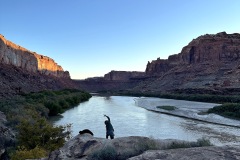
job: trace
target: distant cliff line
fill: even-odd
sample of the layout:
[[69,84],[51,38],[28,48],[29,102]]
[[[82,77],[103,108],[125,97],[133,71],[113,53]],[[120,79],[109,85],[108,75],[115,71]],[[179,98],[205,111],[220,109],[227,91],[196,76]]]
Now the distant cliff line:
[[10,41],[4,38],[4,36],[0,34],[0,64],[4,64],[11,65],[18,67],[19,67],[30,72],[53,76],[61,78],[70,78],[69,72],[68,71],[64,71],[62,67],[59,65],[52,59],[46,56],[41,55],[36,53],[37,52],[32,52],[18,45],[17,45]]

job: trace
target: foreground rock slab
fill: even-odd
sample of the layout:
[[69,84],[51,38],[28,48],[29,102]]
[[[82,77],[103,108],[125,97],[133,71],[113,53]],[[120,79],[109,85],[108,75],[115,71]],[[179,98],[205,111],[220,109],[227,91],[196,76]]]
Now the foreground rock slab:
[[147,151],[142,154],[141,155],[130,158],[127,160],[151,160],[155,159],[160,160],[239,160],[240,158],[240,146],[224,146],[222,147],[199,147],[193,148],[179,149],[163,150],[151,151]]
[[96,160],[94,159],[101,160],[127,160],[151,160],[155,159],[164,160],[221,160],[235,160],[240,159],[240,145],[230,146],[224,146],[218,147],[214,146],[206,147],[200,147],[180,149],[169,149],[173,144],[190,143],[190,142],[168,139],[161,140],[151,139],[147,137],[132,136],[128,137],[122,137],[111,140],[112,139],[98,138],[86,133],[87,134],[78,135],[73,138],[69,141],[61,148],[50,153],[49,157],[40,160]]

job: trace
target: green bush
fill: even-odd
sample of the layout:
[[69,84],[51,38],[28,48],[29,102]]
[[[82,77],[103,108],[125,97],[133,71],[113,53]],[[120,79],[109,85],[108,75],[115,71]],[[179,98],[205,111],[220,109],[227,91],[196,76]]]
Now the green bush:
[[19,160],[34,159],[42,158],[47,156],[48,152],[44,149],[40,148],[38,146],[33,149],[29,150],[27,150],[27,149],[23,147],[19,147],[17,151],[11,156],[11,160]]
[[201,138],[196,141],[198,142],[173,142],[168,146],[164,149],[170,149],[185,148],[199,147],[208,146],[212,146],[211,142],[209,142],[211,141],[205,138]]
[[62,134],[65,129],[63,126],[59,126],[55,127],[51,124],[44,118],[34,115],[31,120],[27,119],[23,119],[19,125],[17,126],[18,130],[18,134],[17,137],[18,141],[18,145],[23,147],[29,150],[33,149],[38,146],[47,150],[51,151],[56,149],[60,147],[64,144],[65,140],[66,134]]
[[176,109],[176,107],[174,106],[157,106],[157,108],[171,111]]
[[214,113],[230,118],[236,119],[240,119],[240,103],[225,103],[225,104],[218,106],[216,106],[208,110],[208,113]]
[[49,116],[54,116],[58,114],[59,113],[63,113],[62,107],[56,102],[54,101],[48,101],[44,103],[44,106],[49,109]]

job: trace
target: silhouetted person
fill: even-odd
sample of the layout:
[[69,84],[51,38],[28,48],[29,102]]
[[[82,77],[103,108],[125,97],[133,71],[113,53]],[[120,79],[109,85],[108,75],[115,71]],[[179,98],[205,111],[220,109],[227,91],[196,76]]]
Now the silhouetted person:
[[103,116],[107,117],[108,120],[105,121],[106,129],[106,138],[107,140],[109,135],[111,139],[114,139],[114,130],[109,117],[105,115]]

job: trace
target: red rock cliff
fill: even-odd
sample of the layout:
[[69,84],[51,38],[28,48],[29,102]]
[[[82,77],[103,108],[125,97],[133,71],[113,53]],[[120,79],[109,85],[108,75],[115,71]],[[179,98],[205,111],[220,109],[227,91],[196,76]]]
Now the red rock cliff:
[[166,60],[158,59],[148,63],[146,69],[146,76],[153,78],[143,83],[136,88],[136,90],[147,91],[153,91],[159,92],[179,90],[187,90],[191,89],[201,91],[208,91],[214,93],[217,89],[222,94],[223,89],[240,89],[240,33],[228,34],[225,32],[215,34],[208,34],[204,35],[192,40],[187,46],[183,47],[182,51],[178,54],[172,55]]
[[145,76],[145,73],[143,72],[131,71],[133,72],[123,71],[112,71],[104,75],[104,80],[119,81],[129,81],[130,79],[139,78]]
[[13,65],[34,73],[38,72],[45,75],[49,75],[61,78],[70,78],[69,73],[69,72],[63,70],[63,68],[57,64],[54,60],[48,57],[30,51],[5,39],[4,36],[0,35],[0,63],[9,65]]
[[149,75],[161,76],[161,75],[177,66],[188,65],[201,64],[205,64],[210,63],[216,66],[222,63],[226,63],[235,61],[239,61],[240,57],[240,34],[236,33],[232,34],[227,34],[226,32],[222,32],[217,34],[208,34],[204,35],[192,40],[187,46],[183,47],[181,53],[174,55],[169,56],[168,60],[163,60],[159,58],[158,59],[148,63],[146,69],[146,74]]

